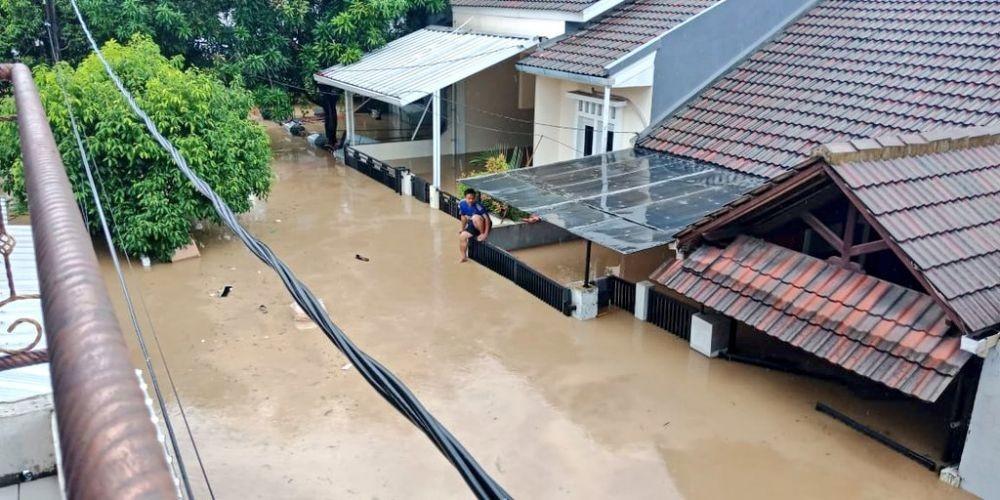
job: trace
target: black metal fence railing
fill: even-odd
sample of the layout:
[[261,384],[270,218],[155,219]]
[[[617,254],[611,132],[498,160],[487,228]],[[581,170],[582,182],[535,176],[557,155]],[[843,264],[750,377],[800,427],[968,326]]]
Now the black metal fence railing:
[[420,177],[414,176],[412,179],[412,188],[413,196],[419,201],[426,203],[430,203],[430,183]]
[[386,186],[393,190],[398,194],[402,193],[404,173],[408,170],[404,168],[394,167],[360,152],[353,147],[347,146],[344,152],[345,164]]
[[452,217],[459,218],[460,213],[459,202],[460,204],[460,199],[450,194],[440,190],[439,195],[439,209],[444,212],[450,214]]
[[469,248],[469,257],[475,261],[512,281],[520,287],[568,316],[573,311],[571,292],[568,288],[554,281],[521,262],[507,252],[488,243],[472,241]]
[[613,275],[610,275],[603,279],[606,282],[609,305],[615,306],[624,310],[634,313],[636,304],[636,285]]
[[699,310],[694,307],[654,290],[650,290],[647,308],[647,321],[685,340],[689,340],[692,316]]

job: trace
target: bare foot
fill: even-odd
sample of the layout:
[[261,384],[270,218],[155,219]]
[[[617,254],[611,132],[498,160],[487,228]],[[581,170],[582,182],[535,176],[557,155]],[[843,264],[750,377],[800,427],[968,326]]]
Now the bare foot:
[[487,237],[487,235],[480,235],[476,237],[477,241],[482,242],[486,241]]
[[468,258],[466,257],[462,257],[459,262],[459,263],[463,263],[468,261]]

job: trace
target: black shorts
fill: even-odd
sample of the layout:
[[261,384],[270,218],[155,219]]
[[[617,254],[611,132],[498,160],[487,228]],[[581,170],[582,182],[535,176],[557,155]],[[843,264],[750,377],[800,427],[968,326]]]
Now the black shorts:
[[470,221],[466,226],[464,230],[464,231],[469,233],[471,234],[473,238],[477,237],[481,234],[479,230]]

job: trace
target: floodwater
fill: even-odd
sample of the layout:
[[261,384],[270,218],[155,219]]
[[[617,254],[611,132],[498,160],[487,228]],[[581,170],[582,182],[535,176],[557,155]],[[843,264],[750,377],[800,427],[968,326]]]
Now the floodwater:
[[[619,312],[584,323],[566,317],[474,262],[458,264],[455,220],[412,199],[405,199],[273,128],[277,178],[271,197],[244,221],[282,257],[325,303],[333,319],[364,349],[395,372],[507,490],[518,498],[957,498],[963,495],[911,461],[813,410],[816,401],[850,401],[845,390],[804,378],[700,357],[681,340]],[[296,329],[288,297],[277,278],[219,229],[198,232],[200,259],[127,272],[164,390],[170,389],[152,334],[160,342],[215,493],[219,498],[327,498],[434,499],[471,497],[462,480],[427,438],[375,394],[318,329]],[[130,331],[110,267],[104,258],[106,275],[126,332]],[[207,496],[192,452],[184,456],[201,497]],[[217,295],[226,284],[234,287],[226,298]],[[183,428],[172,397],[175,427]]]

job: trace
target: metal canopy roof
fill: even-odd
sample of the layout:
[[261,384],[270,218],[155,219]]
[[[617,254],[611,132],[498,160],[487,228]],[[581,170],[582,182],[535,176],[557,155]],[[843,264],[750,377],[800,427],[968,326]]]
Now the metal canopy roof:
[[381,48],[365,55],[354,64],[333,66],[314,75],[315,81],[400,106],[411,103],[518,54],[536,45],[536,39],[461,31],[452,28],[432,26],[417,31],[393,41]]
[[632,253],[669,243],[677,231],[760,184],[762,179],[694,160],[666,154],[631,149],[562,162],[465,179],[461,182],[522,210],[530,212],[583,238],[624,254]]

